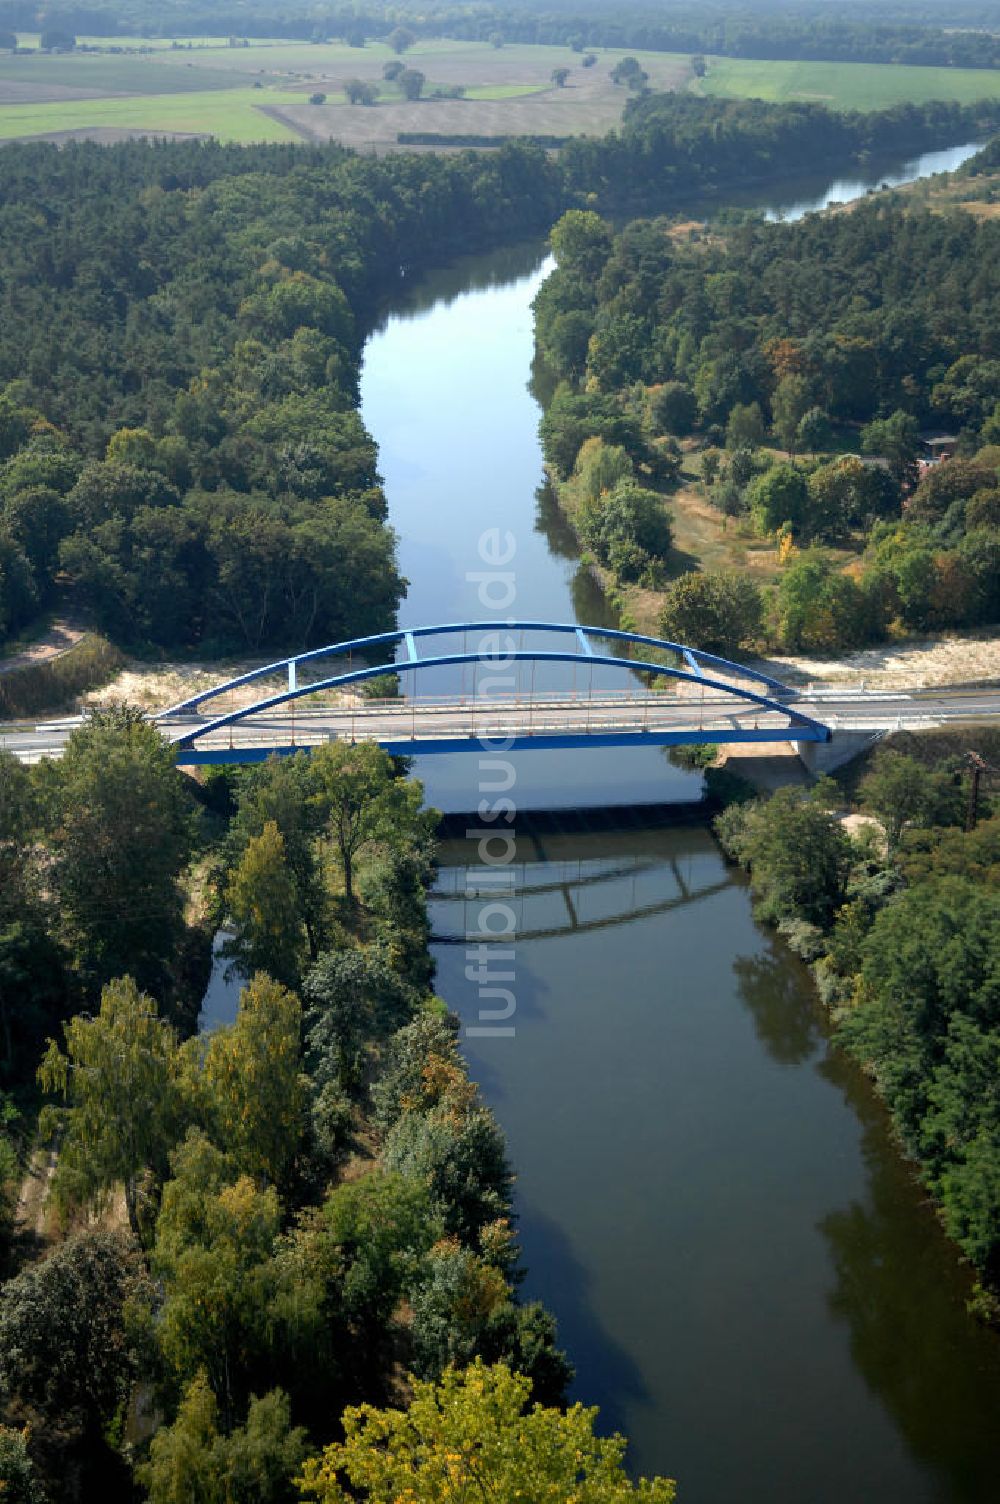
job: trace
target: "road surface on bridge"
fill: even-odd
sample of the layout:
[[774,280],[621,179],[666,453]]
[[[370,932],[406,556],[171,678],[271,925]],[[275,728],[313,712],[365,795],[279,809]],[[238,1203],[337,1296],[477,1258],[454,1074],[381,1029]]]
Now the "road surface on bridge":
[[[559,695],[540,695],[533,700],[405,699],[330,705],[301,704],[263,713],[199,737],[199,751],[223,761],[226,751],[262,756],[269,748],[311,747],[331,740],[370,741],[411,753],[473,749],[479,740],[515,738],[517,746],[576,745],[656,741],[731,739],[786,742],[798,740],[797,728],[779,713],[707,693],[703,694],[596,694],[590,699]],[[833,733],[922,729],[948,723],[1000,723],[1000,686],[977,688],[928,688],[899,691],[828,689],[788,698],[788,707],[824,723]],[[27,762],[60,755],[71,732],[84,721],[80,716],[44,723],[0,723],[0,745]],[[177,741],[211,719],[188,714],[160,718],[158,723],[166,738]]]

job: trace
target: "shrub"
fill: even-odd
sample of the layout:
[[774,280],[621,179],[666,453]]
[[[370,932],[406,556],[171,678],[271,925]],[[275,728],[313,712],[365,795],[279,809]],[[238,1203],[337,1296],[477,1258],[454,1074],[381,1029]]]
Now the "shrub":
[[125,661],[121,652],[104,637],[88,633],[68,651],[53,659],[16,670],[0,678],[0,716],[10,719],[69,708],[78,695],[108,683]]

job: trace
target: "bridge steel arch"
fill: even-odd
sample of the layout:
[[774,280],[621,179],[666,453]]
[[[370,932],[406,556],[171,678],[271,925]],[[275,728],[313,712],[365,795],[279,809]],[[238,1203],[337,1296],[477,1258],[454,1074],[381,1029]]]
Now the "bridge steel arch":
[[[522,736],[515,739],[515,747],[591,746],[692,741],[829,741],[830,729],[792,706],[795,692],[773,677],[687,645],[618,629],[552,622],[495,620],[406,628],[342,642],[281,659],[202,691],[160,713],[156,720],[168,730],[183,718],[198,714],[206,703],[236,689],[285,671],[288,686],[252,703],[181,728],[174,740],[180,763],[234,760],[233,750],[198,748],[201,738],[320,692],[346,688],[383,675],[470,664],[499,667],[515,662],[562,663],[638,671],[691,684],[729,696],[736,706],[778,713],[788,718],[787,734],[782,738],[781,729],[734,728],[721,732],[595,732]],[[377,652],[402,644],[408,656],[391,662],[355,668],[305,684],[298,683],[299,668],[326,658]],[[389,751],[405,754],[467,750],[479,740],[474,730],[468,736],[412,739],[377,738]],[[418,638],[486,633],[499,646],[492,652],[462,650],[421,656],[417,648]],[[684,668],[594,650],[593,638],[674,653],[685,664]],[[525,631],[574,637],[574,650],[500,648],[499,643]],[[718,675],[726,673],[759,687],[750,690]],[[255,755],[289,752],[296,748],[275,745]],[[482,701],[496,709],[501,700]]]

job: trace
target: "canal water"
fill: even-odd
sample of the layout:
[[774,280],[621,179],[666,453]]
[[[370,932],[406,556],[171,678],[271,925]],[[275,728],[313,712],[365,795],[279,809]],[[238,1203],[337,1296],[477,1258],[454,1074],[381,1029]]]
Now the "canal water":
[[[601,1406],[603,1424],[629,1433],[635,1467],[678,1476],[683,1504],[977,1504],[1000,1497],[1000,1345],[965,1315],[968,1282],[890,1139],[882,1112],[859,1074],[832,1048],[806,971],[751,915],[747,892],[696,813],[700,780],[652,750],[518,754],[512,795],[519,809],[676,800],[679,818],[664,828],[540,834],[522,819],[514,864],[513,1034],[464,1037],[469,1063],[506,1132],[515,1169],[527,1293],[548,1303],[578,1369],[574,1397]],[[401,625],[485,618],[477,580],[484,532],[513,535],[513,617],[607,624],[608,613],[544,489],[531,377],[531,300],[546,270],[544,246],[531,245],[464,262],[420,282],[369,339],[363,375],[363,415],[376,440],[408,589]],[[477,928],[478,843],[448,843],[432,905],[439,990],[467,1026],[476,1026],[480,999],[466,972],[465,932]],[[430,801],[453,812],[477,807],[476,757],[417,758]],[[843,186],[807,184],[797,197],[758,205],[786,218],[847,194]],[[945,165],[932,154],[909,167],[910,178]]]

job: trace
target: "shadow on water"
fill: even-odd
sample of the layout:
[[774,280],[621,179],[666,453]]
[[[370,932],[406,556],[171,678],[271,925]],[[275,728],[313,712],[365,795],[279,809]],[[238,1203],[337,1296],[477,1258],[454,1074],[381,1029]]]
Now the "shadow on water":
[[536,490],[537,512],[535,530],[544,538],[550,554],[556,558],[573,561],[579,557],[579,542],[566,514],[560,508],[551,485],[547,481]]
[[780,942],[773,938],[762,955],[736,958],[733,965],[739,996],[751,1015],[756,1035],[774,1061],[781,1065],[800,1065],[809,1060],[824,1043],[825,1034],[819,1004],[811,1009],[805,1001],[811,982],[801,962]]
[[571,1390],[571,1398],[589,1406],[600,1406],[599,1430],[603,1434],[628,1430],[628,1410],[650,1399],[637,1364],[596,1318],[591,1278],[572,1250],[572,1245],[559,1225],[534,1206],[517,1206],[517,1217],[521,1244],[531,1250],[531,1263],[527,1271],[525,1297],[539,1300],[559,1313],[559,1343],[568,1353],[582,1379]]
[[971,1287],[971,1272],[959,1264],[930,1203],[893,1141],[886,1111],[852,1061],[833,1048],[820,1072],[838,1088],[861,1124],[868,1199],[824,1216],[818,1227],[828,1246],[836,1280],[828,1300],[832,1315],[848,1327],[852,1359],[873,1394],[885,1405],[912,1451],[940,1479],[940,1498],[958,1504],[988,1504],[1000,1495],[1000,1426],[995,1400],[1000,1388],[1000,1337],[970,1320],[965,1307]]
[[548,254],[546,241],[538,237],[501,247],[491,252],[457,257],[446,267],[417,275],[412,282],[405,280],[393,290],[390,307],[384,311],[372,332],[378,334],[384,329],[390,317],[414,317],[436,308],[447,307],[462,296],[504,287],[535,272]]
[[[550,483],[546,482],[536,492],[537,509],[535,531],[544,538],[551,557],[571,562],[579,560],[580,544],[565,513],[559,507]],[[574,619],[587,625],[616,627],[620,624],[617,612],[607,598],[596,576],[586,564],[578,564],[569,581]]]

